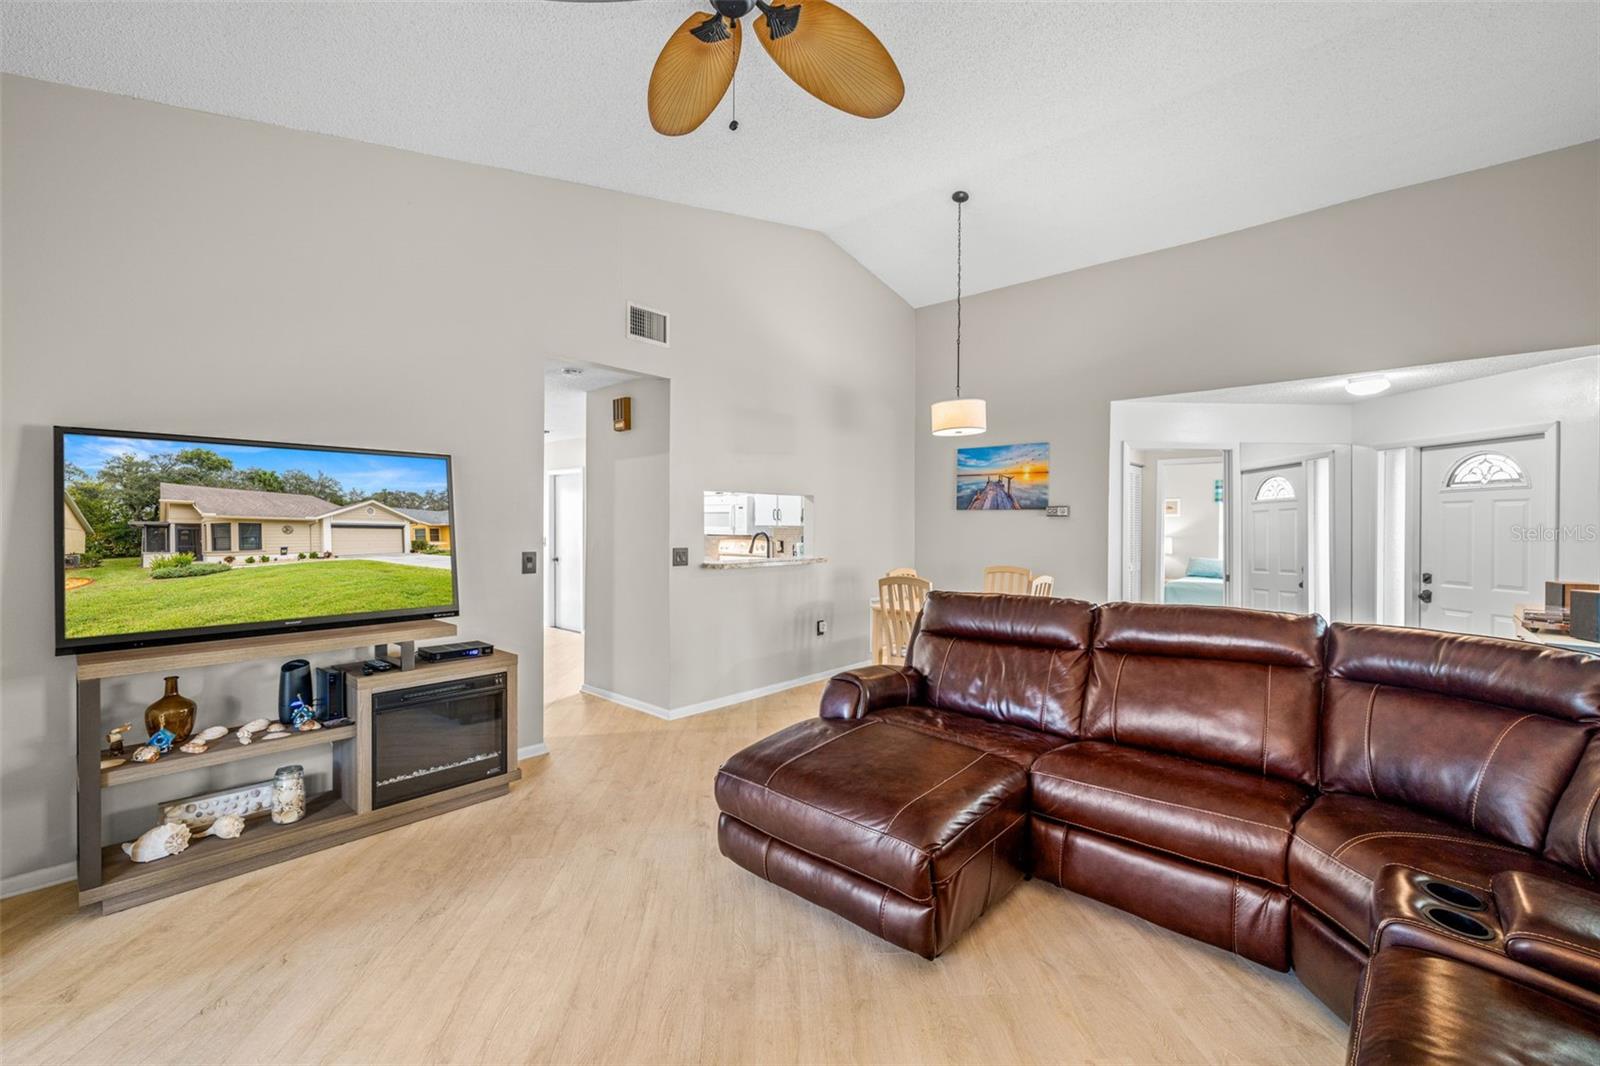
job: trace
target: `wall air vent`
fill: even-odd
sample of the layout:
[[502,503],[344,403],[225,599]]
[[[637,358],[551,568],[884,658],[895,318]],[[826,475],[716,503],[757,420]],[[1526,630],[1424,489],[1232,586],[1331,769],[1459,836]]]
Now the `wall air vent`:
[[668,347],[668,314],[629,303],[628,310],[628,335],[633,339]]

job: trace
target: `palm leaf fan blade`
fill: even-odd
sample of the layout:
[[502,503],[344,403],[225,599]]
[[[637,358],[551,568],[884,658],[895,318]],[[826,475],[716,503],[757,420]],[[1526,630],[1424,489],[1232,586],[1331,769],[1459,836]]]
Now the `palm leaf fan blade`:
[[730,86],[739,57],[742,33],[739,21],[699,12],[690,16],[669,38],[658,57],[650,78],[647,103],[651,124],[657,132],[670,136],[684,135],[698,128],[715,109]]
[[880,118],[894,111],[904,97],[904,82],[895,62],[879,40],[861,21],[827,0],[801,0],[795,4],[770,6],[754,23],[758,39],[775,63],[804,90],[831,106],[859,117]]

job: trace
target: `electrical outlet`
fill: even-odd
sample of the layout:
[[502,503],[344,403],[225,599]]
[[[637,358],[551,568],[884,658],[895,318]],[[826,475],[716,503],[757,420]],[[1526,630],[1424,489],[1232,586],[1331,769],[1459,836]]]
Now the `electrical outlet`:
[[688,555],[688,548],[684,547],[674,547],[672,550],[672,566],[677,567],[684,566],[688,566],[689,562]]
[[827,632],[827,622],[823,619],[818,619],[816,623],[816,636],[824,636]]
[[537,574],[537,551],[525,551],[521,553],[521,569],[523,574]]

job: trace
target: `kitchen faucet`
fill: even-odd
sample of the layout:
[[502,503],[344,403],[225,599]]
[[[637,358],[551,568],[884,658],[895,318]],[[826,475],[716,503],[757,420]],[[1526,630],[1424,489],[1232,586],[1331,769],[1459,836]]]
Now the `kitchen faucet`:
[[755,543],[758,538],[765,538],[766,544],[766,558],[772,558],[772,543],[770,535],[765,531],[759,531],[751,537],[748,553],[753,556]]

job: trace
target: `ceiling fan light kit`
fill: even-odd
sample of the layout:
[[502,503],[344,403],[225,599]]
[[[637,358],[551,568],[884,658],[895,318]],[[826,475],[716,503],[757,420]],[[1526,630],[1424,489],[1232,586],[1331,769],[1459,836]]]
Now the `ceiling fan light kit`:
[[827,0],[806,0],[773,4],[760,0],[713,0],[714,11],[691,14],[667,40],[652,71],[646,104],[653,129],[666,136],[681,136],[698,128],[720,103],[732,83],[742,44],[742,19],[754,9],[761,12],[752,25],[755,36],[772,59],[799,86],[828,105],[863,118],[880,118],[896,110],[904,96],[904,82],[893,60],[878,38],[858,19]]
[[935,402],[931,410],[932,433],[936,436],[964,436],[981,434],[987,430],[986,401],[979,399],[962,399],[960,383],[962,326],[962,207],[970,198],[968,192],[957,190],[950,198],[957,206],[957,237],[956,276],[955,395],[953,399]]

